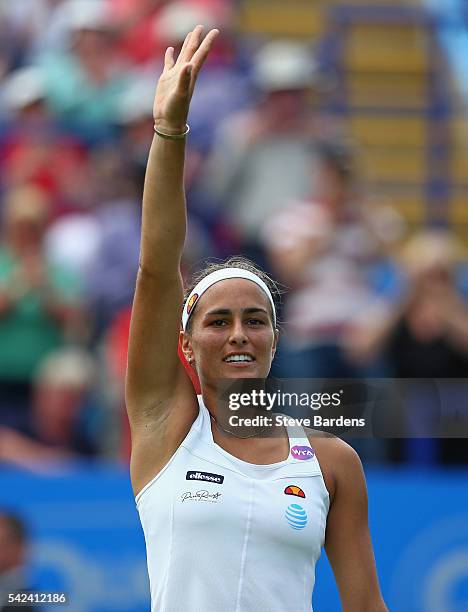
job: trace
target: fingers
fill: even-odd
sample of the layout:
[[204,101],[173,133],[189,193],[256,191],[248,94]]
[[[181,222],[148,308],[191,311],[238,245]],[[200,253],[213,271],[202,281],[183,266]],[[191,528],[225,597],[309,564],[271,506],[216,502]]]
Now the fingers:
[[200,43],[200,39],[203,29],[203,25],[197,25],[195,29],[187,34],[176,62],[177,64],[182,63],[189,62],[193,55],[197,49]]
[[[208,55],[214,41],[220,32],[216,29],[212,29],[202,41],[203,25],[197,25],[194,30],[188,33],[185,39],[175,65],[188,64],[190,62],[191,68],[186,67],[182,68],[178,85],[179,93],[190,85],[192,72],[196,77]],[[173,53],[173,49],[169,48],[166,52],[165,63],[165,67],[170,68],[174,67]]]
[[164,68],[167,69],[171,69],[174,65],[174,48],[172,47],[168,47],[165,53],[164,64]]
[[194,70],[195,75],[197,75],[206,59],[212,46],[214,41],[219,34],[219,30],[213,28],[206,36],[203,41],[199,44],[198,48],[192,57],[191,62],[193,64]]
[[197,25],[194,29],[186,38],[184,44],[180,53],[179,58],[182,62],[190,62],[194,54],[199,47],[203,30],[204,29],[203,25]]
[[178,57],[177,60],[176,64],[178,64],[182,62],[187,46],[189,43],[192,36],[193,31],[190,31],[187,35],[185,39]]

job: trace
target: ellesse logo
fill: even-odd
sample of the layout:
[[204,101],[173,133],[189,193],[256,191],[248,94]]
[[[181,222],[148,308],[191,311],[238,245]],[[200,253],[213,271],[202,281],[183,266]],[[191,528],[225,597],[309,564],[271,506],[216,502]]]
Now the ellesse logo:
[[287,495],[297,496],[298,497],[305,498],[306,496],[303,490],[299,487],[295,485],[289,485],[284,489],[284,493]]
[[186,480],[190,480],[210,482],[218,484],[222,484],[224,480],[224,476],[212,473],[203,472],[197,471],[188,471],[186,474]]
[[199,295],[195,293],[196,294],[193,294],[187,304],[186,311],[187,309],[187,314],[189,315],[193,308],[199,297]]

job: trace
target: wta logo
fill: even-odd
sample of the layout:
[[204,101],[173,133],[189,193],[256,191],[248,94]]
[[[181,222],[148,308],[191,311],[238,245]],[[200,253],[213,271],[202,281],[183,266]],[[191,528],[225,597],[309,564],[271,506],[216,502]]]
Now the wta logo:
[[291,453],[290,451],[291,456],[295,459],[302,460],[309,460],[313,458],[315,453],[313,449],[308,446],[304,446],[296,445],[291,448]]

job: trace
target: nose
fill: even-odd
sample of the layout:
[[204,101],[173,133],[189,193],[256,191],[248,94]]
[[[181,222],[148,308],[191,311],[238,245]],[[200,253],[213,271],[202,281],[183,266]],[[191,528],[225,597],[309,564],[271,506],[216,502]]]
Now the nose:
[[238,321],[234,320],[232,325],[229,340],[230,345],[243,345],[247,344],[248,340],[242,321],[238,320]]

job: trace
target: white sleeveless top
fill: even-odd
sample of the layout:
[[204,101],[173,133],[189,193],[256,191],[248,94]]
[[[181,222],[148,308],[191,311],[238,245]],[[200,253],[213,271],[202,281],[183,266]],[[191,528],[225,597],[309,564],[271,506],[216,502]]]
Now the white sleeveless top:
[[286,460],[268,465],[250,464],[231,455],[213,441],[209,412],[199,396],[200,411],[188,434],[167,465],[135,498],[145,537],[153,612],[306,612],[310,612],[316,565],[324,541],[329,499],[318,461],[302,428],[288,430],[290,453]]

